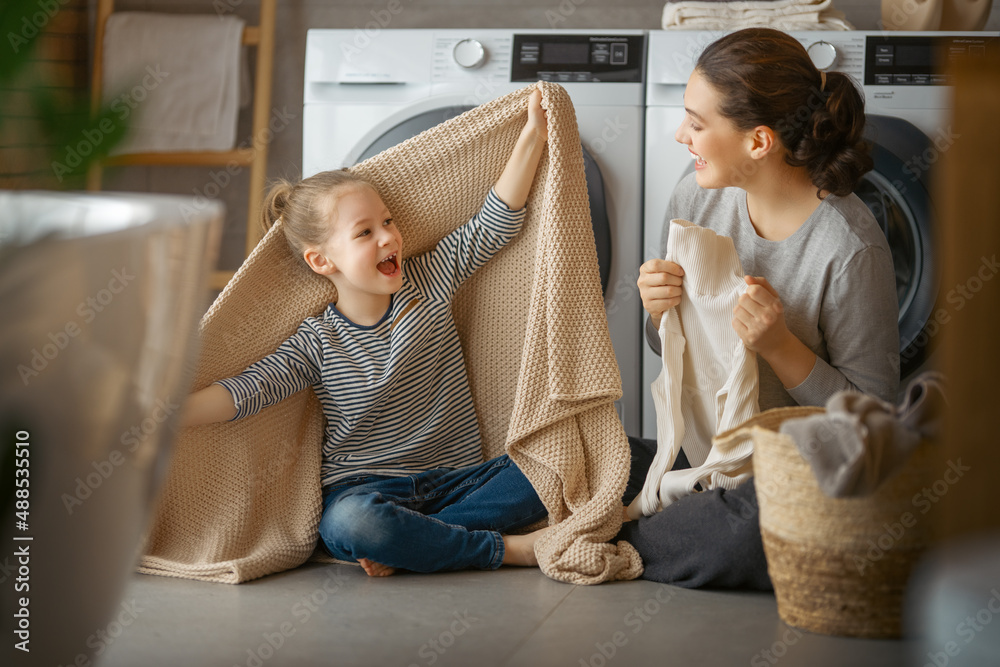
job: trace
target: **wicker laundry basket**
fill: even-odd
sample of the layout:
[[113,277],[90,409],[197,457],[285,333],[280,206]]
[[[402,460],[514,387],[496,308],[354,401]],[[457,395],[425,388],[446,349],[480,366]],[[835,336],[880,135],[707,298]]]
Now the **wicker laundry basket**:
[[821,491],[807,461],[801,455],[791,437],[778,432],[782,421],[824,412],[822,408],[800,407],[773,409],[760,414],[740,427],[748,429],[754,441],[754,469],[763,545],[777,600],[779,615],[787,624],[818,633],[873,638],[900,637],[905,590],[912,570],[930,540],[931,521],[914,502],[914,496],[928,485],[932,462],[930,445],[922,443],[904,467],[882,484],[872,495],[860,498],[830,498]]

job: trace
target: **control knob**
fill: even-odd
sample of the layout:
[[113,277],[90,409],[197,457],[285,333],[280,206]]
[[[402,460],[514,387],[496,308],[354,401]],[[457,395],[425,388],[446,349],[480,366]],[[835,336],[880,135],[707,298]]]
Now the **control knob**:
[[460,66],[467,69],[474,69],[483,65],[486,60],[486,50],[482,43],[476,39],[466,38],[456,43],[453,50],[453,57],[456,63]]
[[836,63],[839,55],[835,46],[829,42],[823,41],[816,41],[807,48],[807,52],[816,68],[822,71],[828,70]]

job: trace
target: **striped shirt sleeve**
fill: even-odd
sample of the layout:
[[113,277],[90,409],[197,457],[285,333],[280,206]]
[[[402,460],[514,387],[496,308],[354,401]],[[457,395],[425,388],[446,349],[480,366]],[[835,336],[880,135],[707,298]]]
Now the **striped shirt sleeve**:
[[237,412],[231,422],[254,414],[320,381],[323,362],[323,349],[319,333],[307,319],[292,336],[282,343],[276,351],[251,365],[241,374],[215,382],[226,388],[233,397]]
[[481,210],[469,221],[441,240],[433,250],[409,260],[407,269],[409,278],[422,290],[449,301],[460,285],[517,235],[523,223],[526,209],[511,210],[491,188]]

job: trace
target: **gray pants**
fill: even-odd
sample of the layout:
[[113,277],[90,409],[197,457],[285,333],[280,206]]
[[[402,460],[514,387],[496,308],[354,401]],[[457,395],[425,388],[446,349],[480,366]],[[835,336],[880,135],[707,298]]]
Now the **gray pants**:
[[[767,569],[760,532],[755,488],[752,479],[733,490],[717,489],[696,493],[678,500],[657,514],[624,524],[616,539],[629,541],[641,555],[645,568],[642,578],[687,588],[773,590]],[[627,505],[641,490],[656,449],[656,442],[629,437],[632,456],[631,471],[623,502]],[[672,469],[681,469],[690,467],[682,451]]]

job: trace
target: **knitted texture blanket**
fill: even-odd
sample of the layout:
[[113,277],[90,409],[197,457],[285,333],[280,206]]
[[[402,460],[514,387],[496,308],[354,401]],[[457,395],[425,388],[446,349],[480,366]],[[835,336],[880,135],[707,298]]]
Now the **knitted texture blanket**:
[[[541,570],[555,580],[586,584],[639,577],[643,569],[639,555],[628,542],[609,543],[621,526],[621,497],[629,474],[629,447],[612,402],[621,396],[620,378],[605,319],[577,120],[567,92],[556,84],[540,83],[550,136],[527,203],[527,216],[520,235],[459,288],[453,306],[483,440],[483,459],[507,452],[532,483],[549,512],[550,529],[535,544]],[[139,572],[232,583],[243,582],[301,565],[315,550],[321,513],[320,462],[324,417],[314,393],[308,389],[241,421],[184,428],[175,441],[172,461],[150,527]],[[469,111],[352,167],[375,185],[402,233],[407,254],[420,255],[476,213],[503,169],[525,121],[530,86]],[[205,315],[200,328],[201,354],[192,388],[197,389],[234,374],[272,351],[308,316],[319,315],[337,296],[331,282],[310,272],[290,251],[278,222],[264,237]]]

